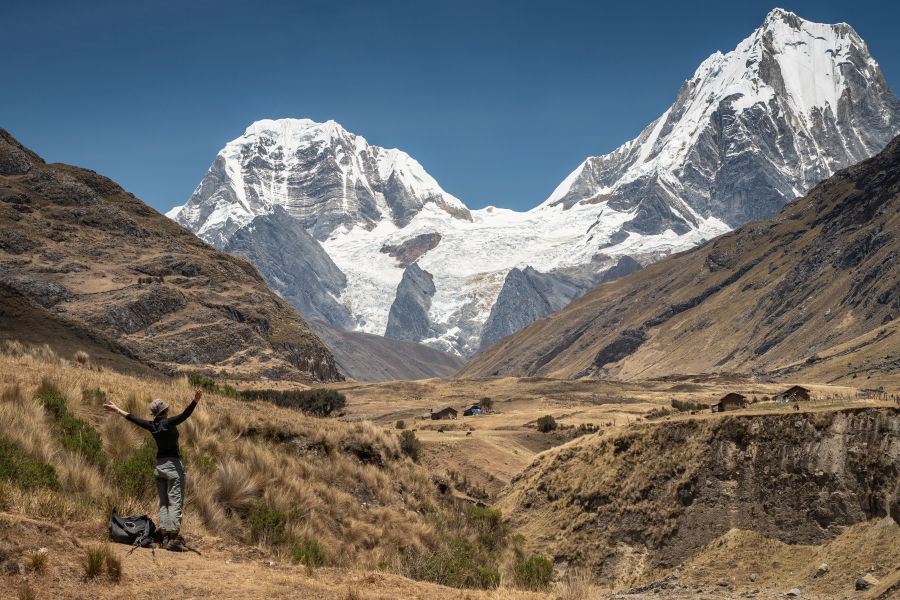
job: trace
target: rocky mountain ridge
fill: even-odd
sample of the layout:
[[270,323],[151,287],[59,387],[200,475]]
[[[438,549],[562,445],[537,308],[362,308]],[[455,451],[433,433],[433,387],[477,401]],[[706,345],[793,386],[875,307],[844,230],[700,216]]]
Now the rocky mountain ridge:
[[669,257],[608,285],[601,285],[552,316],[536,322],[473,358],[460,374],[468,376],[517,375],[567,377],[651,378],[684,374],[741,372],[761,376],[815,369],[830,382],[853,378],[862,373],[870,377],[890,377],[899,370],[900,342],[896,329],[900,308],[900,249],[896,232],[900,226],[900,136],[876,156],[835,174],[770,220],[750,223],[688,252]]
[[[29,342],[71,346],[82,341],[111,362],[130,369],[134,362],[168,374],[187,371],[200,371],[237,379],[266,377],[312,382],[341,380],[332,355],[293,308],[269,290],[253,266],[239,258],[215,250],[103,176],[87,170],[60,164],[48,164],[0,129],[0,286],[6,290],[4,297],[25,299],[16,307],[16,323],[2,322],[3,337],[26,337]],[[30,332],[20,332],[19,321],[40,323],[40,327]]]

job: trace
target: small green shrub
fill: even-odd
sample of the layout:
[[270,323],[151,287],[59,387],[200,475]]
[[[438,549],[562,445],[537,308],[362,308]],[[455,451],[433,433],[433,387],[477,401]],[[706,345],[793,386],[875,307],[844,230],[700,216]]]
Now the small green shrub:
[[548,589],[553,579],[553,566],[550,560],[541,556],[531,556],[517,562],[514,566],[514,579],[516,584],[520,587],[528,590],[537,591]]
[[552,415],[546,415],[541,417],[537,421],[537,428],[540,432],[547,433],[557,429],[558,425],[555,419]]
[[410,574],[414,579],[427,580],[447,586],[461,588],[493,589],[499,586],[500,575],[491,557],[474,543],[462,537],[454,537],[444,546],[432,555],[425,558],[412,560],[410,567]]
[[336,390],[324,388],[317,388],[306,390],[247,390],[240,392],[240,397],[246,400],[262,400],[271,402],[281,407],[298,409],[307,414],[314,416],[327,417],[336,412],[340,412],[346,405],[346,397]]
[[693,402],[686,401],[682,401],[673,399],[671,403],[672,408],[682,412],[694,410],[705,410],[709,408],[709,406],[705,404]]
[[50,465],[39,461],[35,459],[19,446],[10,440],[0,437],[0,481],[7,480],[20,489],[27,490],[42,488],[57,490],[61,489],[60,483],[54,468]]
[[467,524],[475,533],[478,544],[490,550],[497,550],[505,545],[508,534],[508,527],[502,520],[502,512],[496,509],[481,508],[473,504],[464,504],[463,511]]
[[329,561],[328,555],[317,541],[313,539],[305,539],[302,543],[296,544],[291,548],[291,555],[294,561],[299,562],[309,567],[318,567],[327,565]]
[[273,507],[263,503],[258,503],[250,512],[248,518],[251,539],[254,543],[259,542],[264,542],[275,545],[285,542],[285,529],[287,522],[287,515]]
[[139,498],[149,494],[154,487],[154,474],[156,454],[156,446],[152,438],[147,438],[141,446],[134,450],[127,459],[116,464],[114,470],[114,478],[119,489],[130,496]]
[[406,425],[404,420],[397,420],[395,424],[395,428],[399,430],[402,430],[406,428]]
[[99,433],[88,423],[74,416],[68,409],[65,398],[59,390],[51,383],[44,381],[37,392],[37,398],[54,420],[54,435],[63,447],[67,450],[81,454],[89,461],[99,466],[105,466],[107,458],[102,448],[102,439]]
[[400,447],[402,451],[414,461],[418,461],[421,454],[422,444],[413,431],[405,430],[400,433]]
[[199,388],[208,393],[222,395],[236,398],[241,395],[235,388],[227,384],[219,385],[212,379],[195,372],[192,372],[187,375],[189,384],[195,388]]

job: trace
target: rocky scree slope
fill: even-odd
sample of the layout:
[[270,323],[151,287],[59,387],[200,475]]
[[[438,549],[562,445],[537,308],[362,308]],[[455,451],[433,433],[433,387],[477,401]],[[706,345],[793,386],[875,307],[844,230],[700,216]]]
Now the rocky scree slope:
[[[55,323],[74,323],[74,327],[128,357],[166,373],[199,369],[211,372],[226,372],[230,377],[272,377],[312,381],[333,381],[341,378],[331,354],[292,307],[269,290],[255,269],[248,262],[215,250],[119,187],[112,181],[89,170],[58,164],[48,164],[0,129],[0,285],[32,303],[33,310],[51,315]],[[40,341],[53,345],[60,340],[53,336]]]
[[[435,292],[429,302],[414,309],[427,315],[427,327],[417,318],[408,320],[411,329],[391,335],[422,342],[469,357],[479,349],[560,308],[547,298],[566,302],[592,288],[625,255],[643,264],[691,247],[753,219],[766,219],[830,174],[878,152],[900,131],[900,105],[862,39],[848,24],[816,24],[778,8],[730,53],[713,53],[680,88],[673,105],[638,136],[607,155],[588,158],[564,180],[543,204],[524,213],[490,207],[472,211],[438,185],[417,162],[403,152],[376,147],[334,123],[292,119],[258,121],[222,149],[189,201],[168,214],[218,247],[225,247],[233,232],[280,205],[319,241],[347,280],[336,298],[352,314],[353,328],[384,336],[403,273],[414,261],[433,278]],[[346,329],[346,313],[333,311],[332,288],[312,296],[325,301],[331,324]],[[545,276],[542,285],[523,285],[521,274],[527,267]]]
[[[750,223],[688,252],[672,256],[613,283],[600,286],[554,315],[535,323],[475,357],[460,373],[465,376],[518,375],[642,378],[714,372],[774,372],[813,366],[826,359],[832,349],[865,335],[869,363],[862,366],[870,375],[897,372],[900,343],[894,323],[900,313],[900,243],[896,234],[900,226],[900,136],[878,155],[834,175],[768,221]],[[849,374],[847,364],[829,375],[836,380]]]
[[529,543],[567,564],[589,566],[602,581],[633,584],[657,569],[677,566],[734,527],[792,544],[820,544],[838,535],[845,526],[886,516],[900,523],[900,412],[895,408],[865,408],[836,411],[770,415],[712,417],[641,425],[585,437],[542,454],[514,481],[499,504],[515,528],[526,532]]

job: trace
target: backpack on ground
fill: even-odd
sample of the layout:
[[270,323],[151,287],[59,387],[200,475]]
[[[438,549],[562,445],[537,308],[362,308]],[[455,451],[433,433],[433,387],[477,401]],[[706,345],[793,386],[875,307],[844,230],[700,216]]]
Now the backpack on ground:
[[116,542],[130,545],[134,548],[145,547],[155,548],[156,544],[154,537],[156,526],[150,517],[146,515],[120,517],[114,508],[108,521],[109,540]]

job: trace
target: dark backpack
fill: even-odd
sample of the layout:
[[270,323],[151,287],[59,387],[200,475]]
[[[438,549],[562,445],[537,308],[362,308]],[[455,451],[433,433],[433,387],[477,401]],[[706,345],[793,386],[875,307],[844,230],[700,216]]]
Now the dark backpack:
[[141,547],[156,547],[154,536],[156,527],[153,521],[146,515],[120,517],[114,509],[111,514],[108,524],[109,537],[111,541],[130,545],[134,548]]

